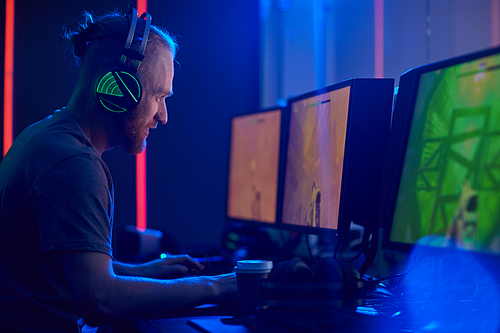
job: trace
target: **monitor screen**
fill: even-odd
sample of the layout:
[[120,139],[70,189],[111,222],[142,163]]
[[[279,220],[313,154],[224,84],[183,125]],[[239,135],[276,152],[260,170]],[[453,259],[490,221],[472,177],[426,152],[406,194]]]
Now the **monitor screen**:
[[253,114],[236,116],[232,119],[231,130],[229,178],[227,210],[227,216],[231,219],[270,223],[276,223],[276,211],[278,187],[278,176],[282,110],[277,108]]
[[[377,224],[371,216],[372,212],[376,195],[371,192],[378,189],[383,158],[389,133],[394,80],[390,79],[351,79],[289,100],[289,122],[281,222],[284,227],[298,228],[305,232],[313,233],[335,231],[344,234],[348,231],[351,221],[365,226],[370,223]],[[358,211],[366,209],[366,214]]]
[[416,244],[438,247],[450,247],[482,252],[500,253],[500,53],[499,48],[480,52],[413,69],[402,75],[394,112],[391,151],[393,169],[386,213],[387,221],[383,247],[407,252]]

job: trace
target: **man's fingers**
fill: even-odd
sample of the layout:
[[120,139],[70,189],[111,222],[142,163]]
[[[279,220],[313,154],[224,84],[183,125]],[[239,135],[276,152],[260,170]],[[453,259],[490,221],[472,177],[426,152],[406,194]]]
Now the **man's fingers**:
[[187,266],[179,265],[173,265],[168,268],[170,272],[169,275],[169,276],[174,277],[181,277],[187,275],[189,272],[189,268],[185,267]]
[[203,264],[198,263],[191,258],[190,256],[186,255],[177,255],[175,256],[170,256],[164,259],[165,263],[169,265],[174,265],[179,264],[185,266],[189,269],[199,270],[203,270],[204,268]]

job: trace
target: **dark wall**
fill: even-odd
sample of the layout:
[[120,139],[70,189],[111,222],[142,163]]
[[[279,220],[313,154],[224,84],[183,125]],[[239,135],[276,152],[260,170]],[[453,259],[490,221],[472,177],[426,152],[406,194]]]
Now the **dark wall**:
[[372,1],[339,1],[334,3],[333,8],[335,14],[334,26],[336,31],[342,32],[335,35],[336,65],[336,82],[358,77],[373,77],[374,69],[374,42],[373,38],[374,32],[374,7]]
[[97,14],[102,14],[106,11],[114,8],[115,2],[107,0],[97,1],[88,0],[77,4],[58,0],[46,2],[38,2],[27,0],[16,0],[15,5],[14,96],[14,136],[18,135],[26,126],[50,114],[56,109],[65,105],[70,96],[76,80],[78,69],[72,60],[72,54],[65,50],[66,43],[61,37],[65,25],[71,28],[76,28],[75,22],[81,19],[82,10],[91,9]]
[[[200,0],[158,1],[148,0],[148,12],[152,15],[153,24],[167,27],[178,39],[180,50],[177,57],[178,64],[174,79],[174,95],[167,100],[169,123],[151,132],[148,141],[147,157],[148,169],[148,226],[169,232],[181,246],[218,243],[225,221],[225,201],[227,182],[230,119],[232,115],[257,111],[259,103],[258,1],[240,1],[220,0],[216,2]],[[73,62],[71,53],[65,50],[65,43],[61,36],[64,25],[74,29],[83,9],[90,10],[99,15],[113,9],[118,0],[86,0],[75,3],[61,0],[38,2],[27,0],[16,0],[15,50],[14,136],[18,135],[25,127],[41,119],[67,103],[77,79],[78,69]],[[115,184],[115,231],[127,224],[135,225],[135,157],[125,154],[120,147],[102,155],[112,172]]]
[[178,68],[174,77],[174,95],[167,100],[169,122],[150,134],[148,145],[148,225],[154,228],[165,229],[172,233],[183,244],[218,243],[225,221],[225,204],[229,158],[230,117],[239,113],[246,113],[259,110],[259,78],[258,1],[247,1],[221,0],[217,1],[193,0],[184,1],[149,1],[148,7],[156,24],[164,24],[173,34],[177,35],[180,48],[177,56]]

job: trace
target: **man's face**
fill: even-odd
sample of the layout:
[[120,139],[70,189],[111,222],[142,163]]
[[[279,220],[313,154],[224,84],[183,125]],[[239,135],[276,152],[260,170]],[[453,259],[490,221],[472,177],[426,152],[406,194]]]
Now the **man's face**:
[[150,129],[156,128],[158,122],[162,124],[166,124],[168,117],[165,99],[173,94],[173,58],[171,53],[164,46],[154,46],[161,49],[157,56],[146,62],[141,65],[141,73],[143,73],[144,91],[141,101],[137,108],[128,113],[117,115],[117,125],[120,137],[119,143],[129,154],[137,154],[144,150],[146,146],[146,140]]

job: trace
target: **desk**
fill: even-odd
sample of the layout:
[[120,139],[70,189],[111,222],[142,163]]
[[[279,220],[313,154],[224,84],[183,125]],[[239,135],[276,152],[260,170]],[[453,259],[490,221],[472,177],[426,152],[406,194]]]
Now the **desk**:
[[252,331],[241,325],[228,325],[221,322],[222,318],[232,318],[238,311],[237,307],[231,306],[223,306],[207,305],[191,309],[187,309],[172,311],[164,315],[158,315],[150,317],[139,317],[132,320],[132,325],[142,333],[160,333],[169,332],[192,333],[208,332],[213,333],[250,333]]
[[[398,333],[402,332],[393,321],[389,322],[380,317],[365,316],[344,308],[328,309],[324,311],[332,316],[327,321],[315,320],[319,318],[313,315],[321,310],[292,309],[285,311],[287,317],[276,316],[279,312],[272,311],[270,315],[267,309],[258,315],[268,314],[267,318],[278,319],[279,324],[286,322],[290,325],[275,324],[252,320],[257,316],[243,317],[235,316],[234,308],[211,306],[167,313],[169,315],[148,318],[142,317],[133,321],[133,325],[142,333],[160,333],[169,332],[192,333],[247,333],[264,332],[268,333],[283,332],[302,332],[306,329],[313,332],[358,333],[366,333],[383,332]],[[250,325],[256,325],[254,330],[249,329],[244,325]],[[307,318],[307,322],[300,318],[302,313]]]
[[137,320],[133,325],[142,333],[166,333],[164,332],[197,333],[203,332],[210,333],[251,333],[253,331],[243,326],[237,325],[228,325],[223,323],[221,319],[226,318],[230,318],[232,317],[220,316],[205,316],[201,317],[187,317],[163,319]]

